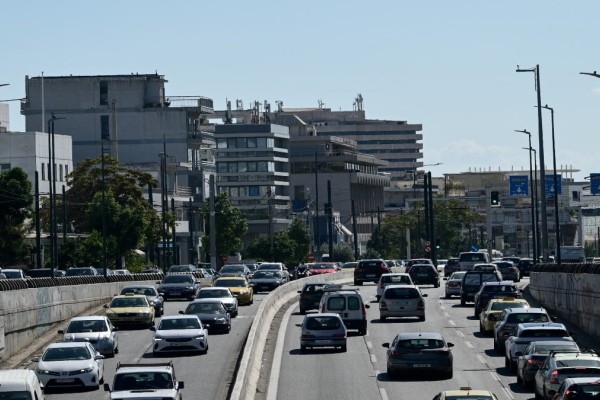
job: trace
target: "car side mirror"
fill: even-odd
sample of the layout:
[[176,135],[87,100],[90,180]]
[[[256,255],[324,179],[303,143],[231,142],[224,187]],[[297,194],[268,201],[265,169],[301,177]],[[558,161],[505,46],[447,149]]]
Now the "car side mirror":
[[518,352],[515,352],[515,356],[516,356],[518,357],[523,355],[524,354],[520,351],[516,351]]
[[108,304],[104,304],[103,307],[104,308],[109,308],[109,305]]
[[58,334],[64,334],[64,330],[58,330]]
[[390,343],[388,342],[384,342],[386,343],[382,343],[382,347],[387,348],[389,348],[390,347]]
[[428,295],[429,294],[426,293],[422,294],[422,297],[428,297]]
[[296,327],[302,327],[302,324],[300,323],[295,324]]
[[299,293],[299,294],[303,292],[300,290],[298,290],[297,293]]
[[181,310],[180,309],[178,313],[181,314],[183,314],[184,316],[185,312]]
[[31,361],[34,362],[39,362],[40,356],[35,356],[31,358]]
[[105,359],[105,356],[100,354],[98,354],[94,356],[94,359],[97,360]]
[[454,343],[450,342],[445,343],[447,344],[447,347],[451,348],[449,347],[453,347],[455,346]]
[[448,280],[448,277],[444,277],[443,280]]

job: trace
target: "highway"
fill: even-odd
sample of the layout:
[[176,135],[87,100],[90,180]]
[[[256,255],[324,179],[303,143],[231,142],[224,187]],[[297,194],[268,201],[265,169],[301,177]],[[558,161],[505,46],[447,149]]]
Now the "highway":
[[[212,399],[219,400],[226,399],[230,388],[236,363],[254,316],[262,300],[267,294],[255,294],[253,306],[239,306],[239,315],[232,320],[232,328],[229,334],[209,334],[209,352],[205,355],[173,355],[156,358],[152,355],[151,345],[153,332],[146,329],[133,330],[125,329],[119,331],[119,352],[115,358],[105,359],[105,382],[112,384],[117,362],[129,363],[160,362],[173,360],[177,379],[185,383],[185,387],[182,392],[184,399]],[[66,390],[46,392],[46,399],[75,400],[81,400],[83,389]],[[173,315],[186,308],[188,301],[168,301],[165,305],[165,315]],[[85,400],[106,399],[110,396],[101,386],[99,390],[84,391]],[[37,364],[32,362],[26,367],[34,369]]]
[[[357,288],[371,307],[367,310],[368,330],[367,336],[359,336],[351,330],[348,340],[348,352],[340,353],[326,349],[315,350],[306,354],[300,353],[299,346],[300,324],[303,319],[295,305],[288,311],[289,315],[283,340],[278,343],[282,351],[274,357],[280,357],[281,367],[270,376],[277,381],[270,383],[270,390],[265,399],[317,399],[380,398],[384,400],[398,398],[426,400],[431,399],[440,391],[468,386],[490,390],[496,394],[500,400],[515,400],[534,399],[533,393],[525,391],[516,382],[516,377],[505,368],[503,355],[493,350],[493,339],[479,333],[479,321],[473,317],[473,305],[468,303],[466,307],[461,307],[459,298],[445,299],[443,280],[441,287],[422,286],[423,293],[427,293],[426,304],[426,321],[420,323],[416,319],[389,319],[383,324],[379,319],[378,304],[375,300],[376,289],[372,283]],[[447,380],[421,373],[396,381],[391,381],[386,374],[386,349],[381,346],[383,342],[391,342],[397,332],[433,331],[442,333],[446,340],[455,344],[452,350],[454,358],[454,377]],[[519,285],[527,284],[527,277]]]

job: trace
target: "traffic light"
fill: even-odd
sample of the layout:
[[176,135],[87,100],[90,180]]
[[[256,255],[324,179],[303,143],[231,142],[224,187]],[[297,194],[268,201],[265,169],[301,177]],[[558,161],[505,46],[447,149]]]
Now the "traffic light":
[[497,191],[492,191],[491,194],[491,206],[499,206],[499,192]]

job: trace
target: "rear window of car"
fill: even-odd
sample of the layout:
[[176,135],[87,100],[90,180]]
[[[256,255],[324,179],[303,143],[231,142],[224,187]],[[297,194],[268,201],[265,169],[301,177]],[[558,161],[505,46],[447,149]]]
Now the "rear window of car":
[[374,268],[379,267],[385,264],[383,261],[379,261],[375,260],[376,261],[363,261],[359,262],[358,266],[359,270],[361,268]]
[[501,293],[506,292],[513,292],[517,291],[516,286],[508,285],[485,285],[484,287],[484,291],[487,292]]
[[383,297],[386,299],[415,299],[420,297],[420,296],[417,290],[413,288],[389,288],[384,291]]
[[468,261],[473,262],[480,261],[485,262],[487,261],[485,257],[484,253],[464,253],[466,254],[462,254],[459,256],[460,261]]
[[586,359],[580,358],[566,359],[562,359],[557,360],[556,363],[558,368],[563,367],[600,367],[600,359]]
[[345,297],[341,296],[337,296],[339,297],[331,297],[327,299],[327,308],[328,310],[337,311],[344,310],[345,308],[346,301]]
[[496,302],[492,304],[491,309],[492,310],[496,311],[503,310],[509,308],[513,308],[522,307],[524,303],[514,302]]
[[520,336],[523,337],[567,337],[569,336],[568,332],[562,329],[528,329],[522,331]]
[[359,297],[354,296],[350,296],[349,298],[348,296],[348,309],[351,310],[359,310],[360,308],[360,303],[361,303],[358,298]]
[[341,322],[339,318],[331,317],[309,317],[306,323],[306,328],[310,330],[326,330],[337,329],[341,327]]
[[395,348],[400,349],[435,349],[444,347],[444,341],[436,339],[410,339],[406,340],[399,340]]
[[409,277],[405,275],[401,276],[395,275],[397,276],[382,276],[381,278],[383,283],[405,284],[410,284],[410,281],[411,282]]
[[432,272],[433,270],[432,266],[428,265],[422,265],[416,264],[418,265],[413,265],[412,269],[411,267],[411,272]]
[[549,322],[549,318],[546,314],[538,313],[516,313],[508,316],[507,318],[507,322],[514,323],[542,322]]

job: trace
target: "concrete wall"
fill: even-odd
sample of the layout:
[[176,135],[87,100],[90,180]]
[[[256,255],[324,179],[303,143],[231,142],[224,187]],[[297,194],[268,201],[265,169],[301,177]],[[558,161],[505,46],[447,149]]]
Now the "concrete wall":
[[531,272],[529,288],[530,293],[545,307],[552,310],[562,318],[577,326],[588,334],[600,338],[600,275],[596,274],[574,273]]

